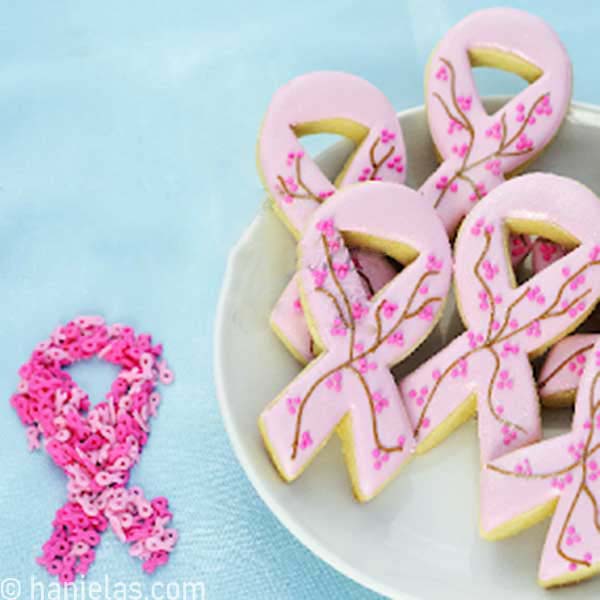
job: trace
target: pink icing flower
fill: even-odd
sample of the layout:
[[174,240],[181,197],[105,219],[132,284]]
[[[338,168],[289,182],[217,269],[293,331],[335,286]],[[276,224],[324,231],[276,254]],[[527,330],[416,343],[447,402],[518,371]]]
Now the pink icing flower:
[[370,167],[364,167],[362,170],[361,174],[358,179],[360,182],[364,182],[369,180],[372,170]]
[[512,428],[506,424],[502,426],[503,444],[508,447],[512,442],[516,440],[517,436],[517,430]]
[[462,131],[464,128],[462,124],[454,119],[450,119],[449,121],[448,130],[447,129],[448,134],[452,135],[455,131],[458,132]]
[[396,134],[386,129],[382,129],[380,137],[381,139],[382,144],[386,144],[391,141],[395,140],[396,136]]
[[357,301],[357,302],[353,303],[352,308],[352,312],[354,319],[358,321],[369,312],[368,307]]
[[536,320],[527,328],[526,333],[528,336],[539,337],[541,336],[541,326],[540,321]]
[[459,96],[457,97],[457,101],[460,107],[463,111],[467,112],[470,110],[472,103],[472,99],[471,95],[467,95],[469,96]]
[[497,122],[492,125],[492,127],[488,128],[485,132],[486,137],[492,137],[496,139],[501,139],[502,135],[501,122]]
[[535,110],[535,114],[542,116],[542,115],[549,116],[553,113],[549,95],[546,95],[542,100],[537,106]]
[[373,401],[375,410],[379,415],[382,411],[389,406],[389,401],[378,392],[373,395]]
[[529,151],[533,149],[533,140],[527,137],[526,133],[522,133],[519,137],[517,141],[516,147],[517,151]]
[[449,180],[447,176],[440,176],[436,183],[436,188],[441,190],[446,188]]
[[469,345],[471,349],[474,349],[483,344],[485,337],[480,333],[477,334],[471,331],[469,331],[467,335],[468,335]]
[[442,269],[443,265],[443,261],[435,256],[435,254],[429,254],[427,258],[427,262],[426,269],[429,271],[438,271]]
[[424,386],[419,389],[411,389],[408,394],[409,398],[415,402],[418,406],[422,406],[425,402],[428,396],[429,390],[427,386]]
[[465,143],[464,143],[460,145],[456,145],[452,146],[452,152],[462,158],[466,155],[469,150],[469,145]]
[[400,331],[396,331],[390,335],[387,340],[387,343],[391,345],[395,345],[399,347],[405,346],[404,345],[404,336],[402,332]]
[[449,122],[448,120],[448,132],[451,136],[455,131],[459,132],[463,130],[464,129],[463,124],[451,118]]
[[518,463],[515,468],[515,473],[527,476],[531,476],[533,472],[529,461],[526,457],[522,462]]
[[498,176],[502,175],[501,167],[501,163],[500,159],[489,160],[485,165],[485,168],[490,171],[493,175]]
[[297,408],[300,404],[301,402],[301,398],[299,397],[288,397],[286,401],[287,402],[288,412],[291,414],[296,414],[297,410]]
[[374,362],[369,362],[367,357],[361,357],[357,362],[357,367],[360,373],[364,375],[368,373],[368,371],[373,371],[377,369],[377,364]]
[[300,438],[300,442],[299,443],[300,449],[304,450],[308,448],[312,445],[313,445],[313,440],[309,431],[308,430],[303,432]]
[[385,318],[389,319],[393,317],[398,308],[397,304],[394,303],[387,300],[384,300],[382,304],[382,311]]
[[403,159],[402,155],[398,154],[388,160],[386,164],[387,168],[391,170],[395,170],[399,173],[402,173],[404,170],[404,166],[402,163]]
[[316,225],[316,229],[324,234],[328,238],[335,236],[335,229],[333,217],[328,219],[318,221]]
[[485,290],[481,290],[478,294],[479,300],[480,298],[480,303],[479,305],[480,309],[484,311],[488,311],[489,309],[489,302],[487,293]]
[[[512,344],[509,342],[505,342],[503,345],[501,355],[502,358],[506,358],[512,355],[518,355],[520,351],[520,347],[516,344]],[[515,328],[518,326],[516,324]]]
[[514,380],[510,376],[508,370],[502,370],[499,374],[499,379],[496,384],[497,389],[502,390],[512,390],[514,386]]
[[332,326],[330,332],[332,336],[338,336],[342,337],[346,336],[347,330],[341,319],[338,317],[336,317]]
[[461,359],[458,364],[451,372],[451,377],[453,378],[462,377],[466,377],[468,373],[468,363],[466,359]]
[[475,202],[487,195],[488,191],[486,187],[484,182],[479,182],[475,184],[475,190],[469,195],[469,199],[471,202]]
[[316,288],[321,288],[324,284],[327,277],[327,271],[324,269],[311,269],[311,276],[312,274],[314,284]]
[[431,305],[426,305],[428,306],[423,307],[419,314],[419,318],[426,321],[432,321],[434,317],[434,311]]
[[483,260],[482,267],[485,279],[489,281],[493,280],[499,272],[499,266],[493,263],[488,260]]
[[349,272],[349,265],[345,263],[333,263],[333,269],[337,277],[341,280],[345,279],[345,278]]
[[342,371],[336,371],[326,380],[326,384],[327,388],[331,389],[337,392],[340,392],[342,388]]
[[590,260],[594,262],[599,260],[600,258],[600,245],[596,245],[590,252],[589,257]]
[[481,218],[476,221],[476,222],[471,228],[471,234],[476,237],[478,237],[486,228],[485,219]]
[[443,81],[447,81],[448,77],[448,72],[446,66],[441,66],[438,70],[435,75],[437,79]]
[[326,190],[318,193],[318,197],[323,200],[324,200],[332,196],[335,192],[335,190]]
[[542,305],[546,303],[546,299],[539,286],[535,286],[535,287],[531,289],[527,292],[527,296],[528,300],[532,302],[536,302],[537,304]]
[[379,470],[383,467],[384,463],[388,462],[390,457],[388,453],[376,447],[372,450],[371,454],[374,459],[373,466],[374,470]]
[[571,290],[576,290],[581,286],[585,284],[586,280],[586,278],[584,274],[580,274],[572,280],[569,286]]

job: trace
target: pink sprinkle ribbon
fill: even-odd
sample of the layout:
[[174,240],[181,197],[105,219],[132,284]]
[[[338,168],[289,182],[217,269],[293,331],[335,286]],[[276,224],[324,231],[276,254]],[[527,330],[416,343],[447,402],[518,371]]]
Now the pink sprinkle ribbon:
[[[50,574],[57,576],[62,583],[73,582],[77,574],[86,574],[95,557],[95,549],[109,524],[121,541],[130,545],[129,552],[143,561],[142,569],[149,574],[167,562],[177,540],[177,531],[167,527],[172,518],[167,499],[158,497],[148,501],[139,487],[127,487],[132,467],[138,462],[150,430],[150,418],[156,415],[161,396],[155,389],[158,382],[169,385],[174,376],[161,356],[162,345],[154,345],[149,334],[136,335],[132,328],[119,324],[107,326],[101,317],[79,317],[55,330],[49,339],[37,345],[30,358],[19,370],[20,380],[17,391],[9,400],[25,426],[30,449],[38,449],[44,439],[46,452],[68,477],[68,500],[56,513],[50,538],[42,547],[43,553],[37,560]],[[63,368],[94,356],[122,367],[104,401],[92,407],[88,396]]]

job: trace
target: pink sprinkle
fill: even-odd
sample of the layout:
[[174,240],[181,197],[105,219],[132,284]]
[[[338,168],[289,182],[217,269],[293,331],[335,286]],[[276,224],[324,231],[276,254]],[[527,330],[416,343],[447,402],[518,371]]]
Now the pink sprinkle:
[[[137,463],[148,438],[151,416],[155,415],[160,399],[155,387],[159,382],[171,383],[173,376],[165,361],[160,360],[162,345],[153,345],[149,334],[136,335],[132,328],[120,325],[106,326],[100,317],[80,317],[63,327],[59,327],[47,341],[40,344],[19,372],[27,386],[10,400],[26,427],[28,438],[42,436],[46,441],[45,449],[54,462],[64,470],[69,480],[69,500],[56,512],[52,533],[38,562],[63,583],[73,582],[76,574],[85,574],[95,559],[95,548],[100,542],[101,534],[110,524],[120,540],[143,549],[135,554],[143,561],[143,568],[147,573],[166,563],[177,539],[176,531],[166,527],[171,517],[165,497],[147,501],[139,487],[127,487],[130,469]],[[80,360],[94,355],[121,368],[104,401],[91,407],[88,397],[64,369]],[[154,544],[154,551],[144,550],[146,544]],[[33,415],[37,424],[32,431]]]

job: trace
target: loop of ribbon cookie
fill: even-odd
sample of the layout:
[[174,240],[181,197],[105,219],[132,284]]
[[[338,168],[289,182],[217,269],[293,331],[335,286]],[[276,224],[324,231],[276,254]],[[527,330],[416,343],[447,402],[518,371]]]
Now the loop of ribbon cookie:
[[[430,131],[437,150],[444,162],[421,187],[420,193],[432,202],[450,234],[454,232],[461,220],[473,207],[475,203],[503,182],[506,177],[538,155],[556,134],[568,109],[572,86],[571,66],[567,53],[555,32],[540,18],[519,10],[509,9],[491,9],[474,13],[461,21],[446,34],[431,57],[426,74],[426,107]],[[488,114],[477,91],[472,71],[474,65],[497,66],[499,53],[503,54],[506,68],[521,75],[530,82],[529,86],[510,100],[492,116]]]
[[[397,184],[373,183],[346,188],[335,195],[316,212],[299,246],[299,281],[303,306],[314,338],[323,351],[278,396],[262,413],[259,422],[264,441],[279,472],[288,482],[298,477],[336,429],[341,436],[356,496],[364,502],[376,495],[410,457],[414,444],[411,427],[390,368],[413,350],[429,333],[440,315],[448,290],[451,273],[451,254],[445,230],[431,207],[424,203],[416,192]],[[346,246],[347,242],[384,251],[406,265],[400,274],[371,299],[366,294]]]
[[[150,420],[157,412],[161,397],[155,390],[157,383],[169,384],[174,378],[162,356],[162,345],[152,345],[151,335],[136,335],[131,328],[118,324],[107,327],[101,317],[80,317],[56,330],[49,339],[37,345],[29,361],[19,369],[20,383],[10,402],[25,426],[30,448],[38,449],[43,438],[46,452],[68,477],[68,500],[56,513],[51,537],[43,546],[43,555],[37,560],[50,574],[57,575],[62,583],[72,582],[77,574],[85,574],[95,559],[95,549],[109,524],[121,541],[130,545],[130,554],[142,560],[144,571],[150,573],[167,561],[177,539],[176,530],[167,527],[172,517],[166,497],[158,497],[148,501],[139,487],[127,487],[132,467],[137,463],[150,431]],[[87,395],[64,369],[75,362],[96,356],[121,368],[104,401],[92,407]]]

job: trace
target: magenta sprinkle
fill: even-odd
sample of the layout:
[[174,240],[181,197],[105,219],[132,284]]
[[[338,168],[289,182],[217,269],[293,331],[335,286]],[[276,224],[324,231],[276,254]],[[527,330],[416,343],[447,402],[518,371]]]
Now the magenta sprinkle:
[[[159,496],[148,502],[140,488],[127,486],[131,468],[137,463],[150,431],[150,418],[156,415],[161,396],[155,391],[156,383],[171,384],[173,376],[165,361],[161,361],[162,345],[152,345],[152,337],[146,333],[136,336],[132,328],[117,324],[107,327],[101,317],[78,317],[66,325],[56,329],[49,339],[37,345],[29,361],[19,369],[20,383],[10,402],[26,427],[30,450],[39,448],[43,438],[46,451],[68,477],[68,500],[56,513],[51,538],[42,546],[43,554],[37,560],[49,573],[57,576],[62,583],[71,583],[77,574],[85,574],[95,559],[95,549],[109,524],[121,541],[130,545],[130,554],[143,561],[143,570],[148,573],[166,563],[177,539],[177,531],[167,527],[172,518],[167,499]],[[97,356],[122,368],[103,401],[92,408],[87,395],[64,369],[75,362]]]

